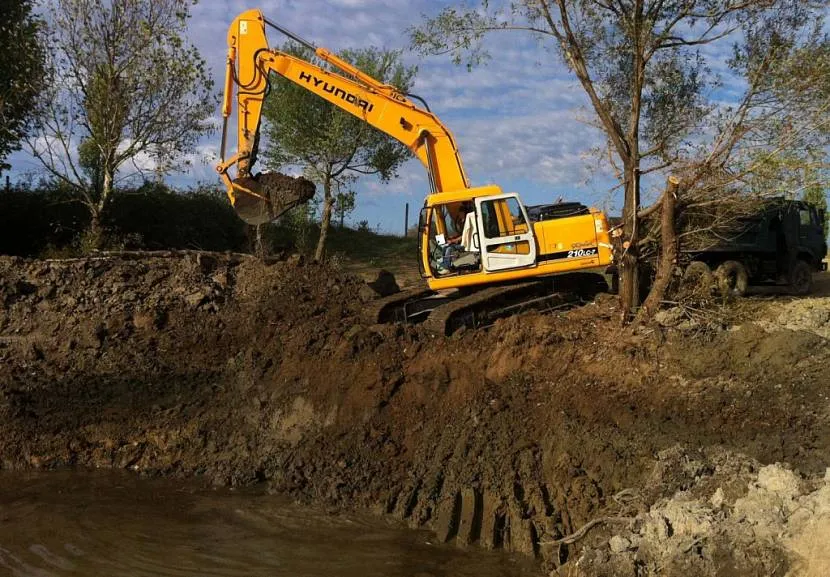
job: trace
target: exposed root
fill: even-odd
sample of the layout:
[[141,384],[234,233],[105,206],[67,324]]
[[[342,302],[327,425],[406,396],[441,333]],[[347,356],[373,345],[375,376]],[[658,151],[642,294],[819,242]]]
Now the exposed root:
[[602,517],[592,520],[584,525],[577,531],[560,539],[549,541],[540,541],[539,546],[555,546],[572,544],[581,539],[592,529],[598,525],[608,523],[629,523],[634,521],[635,517]]

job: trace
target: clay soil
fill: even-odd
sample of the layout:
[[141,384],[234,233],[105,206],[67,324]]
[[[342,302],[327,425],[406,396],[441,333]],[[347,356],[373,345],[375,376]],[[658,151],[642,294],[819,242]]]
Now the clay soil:
[[[561,313],[530,313],[503,320],[490,328],[439,339],[413,326],[371,325],[361,320],[361,310],[375,295],[362,280],[325,265],[305,264],[293,257],[266,265],[246,256],[192,254],[106,256],[66,261],[0,260],[0,467],[7,469],[75,467],[129,468],[145,475],[196,476],[227,485],[262,483],[299,501],[338,510],[366,509],[434,530],[441,541],[535,554],[546,572],[592,575],[785,575],[796,566],[791,549],[774,535],[757,551],[722,532],[705,536],[665,558],[631,538],[657,510],[681,496],[705,500],[720,489],[722,515],[748,494],[763,466],[776,463],[800,482],[806,496],[830,463],[830,347],[823,333],[830,298],[809,299],[802,326],[780,318],[796,301],[757,297],[742,305],[746,317],[765,322],[725,322],[719,327],[621,329],[614,298],[604,295],[582,307]],[[582,537],[556,542],[601,519]]]

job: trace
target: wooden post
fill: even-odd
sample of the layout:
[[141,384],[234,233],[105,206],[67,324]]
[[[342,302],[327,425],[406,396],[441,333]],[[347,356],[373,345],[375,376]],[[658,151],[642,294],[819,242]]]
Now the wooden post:
[[406,237],[408,236],[408,231],[409,225],[408,227],[409,217],[409,204],[410,203],[406,202],[405,207],[405,217],[404,232],[403,236]]

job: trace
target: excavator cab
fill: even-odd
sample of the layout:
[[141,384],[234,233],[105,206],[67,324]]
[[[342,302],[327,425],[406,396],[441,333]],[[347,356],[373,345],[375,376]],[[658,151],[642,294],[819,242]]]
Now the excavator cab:
[[449,193],[440,193],[429,196],[421,215],[420,234],[422,261],[428,265],[421,268],[424,275],[439,278],[476,273],[486,273],[531,267],[535,265],[537,249],[537,244],[532,226],[526,210],[516,193],[503,194],[495,185]]
[[481,270],[481,263],[477,230],[477,215],[474,203],[470,201],[454,201],[426,208],[422,211],[421,230],[427,230],[419,237],[427,242],[428,266],[431,274],[442,277],[453,274],[466,274]]
[[[613,260],[606,216],[601,211],[574,203],[560,203],[527,208],[517,193],[503,193],[499,187],[492,185],[483,187],[431,194],[426,199],[419,226],[419,249],[422,275],[433,290],[489,284],[499,284],[523,281],[533,278],[570,272],[595,270],[603,273]],[[471,211],[474,227],[465,235],[461,223],[469,224],[464,212]]]

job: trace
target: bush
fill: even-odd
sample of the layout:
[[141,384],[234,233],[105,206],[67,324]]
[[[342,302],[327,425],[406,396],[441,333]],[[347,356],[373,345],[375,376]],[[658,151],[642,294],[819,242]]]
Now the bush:
[[153,250],[166,249],[196,249],[214,251],[239,251],[247,248],[246,226],[236,215],[224,195],[208,188],[199,188],[179,193],[159,184],[149,183],[135,190],[121,192],[115,195],[103,222],[108,234],[108,243],[120,243],[127,249],[140,248]]
[[87,227],[89,222],[89,214],[83,205],[74,201],[68,193],[57,188],[40,188],[32,192],[16,187],[0,193],[0,253],[22,256],[33,256],[44,252],[47,248],[66,247],[73,245]]
[[[203,187],[186,191],[176,191],[155,183],[148,183],[138,188],[117,191],[102,220],[105,233],[105,249],[197,249],[217,251],[239,251],[248,249],[247,227],[235,214],[223,192]],[[18,187],[0,193],[0,253],[22,256],[67,256],[88,252],[85,233],[90,221],[89,211],[66,191],[56,186],[42,186],[31,191]]]

